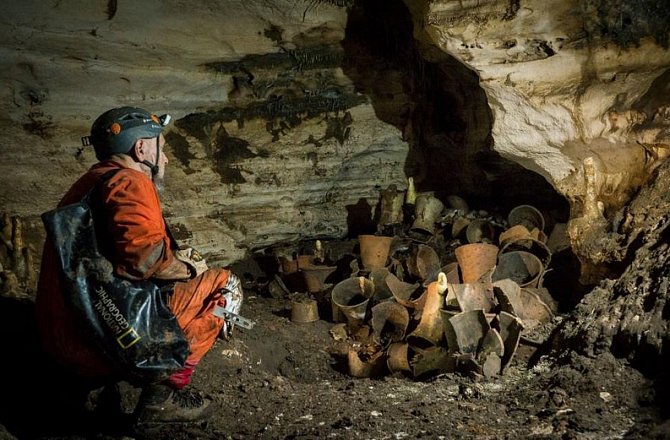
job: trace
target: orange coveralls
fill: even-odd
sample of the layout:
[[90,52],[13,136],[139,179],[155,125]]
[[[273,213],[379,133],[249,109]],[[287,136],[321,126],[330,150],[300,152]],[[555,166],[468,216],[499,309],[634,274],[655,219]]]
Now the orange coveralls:
[[[158,194],[151,179],[139,171],[125,168],[113,161],[106,161],[95,165],[74,184],[58,205],[63,206],[78,202],[93,187],[100,176],[111,169],[120,170],[104,184],[101,192],[107,212],[111,214],[106,225],[105,236],[111,240],[114,254],[112,263],[116,274],[131,280],[150,279],[154,273],[168,267],[175,257],[172,250],[175,246],[167,230],[162,213]],[[94,343],[83,334],[62,290],[58,264],[52,244],[47,240],[44,246],[36,303],[37,320],[45,350],[64,366],[83,378],[97,382],[115,378],[124,378],[123,372],[115,370],[98,351]],[[171,375],[167,381],[173,387],[179,389],[189,383],[192,372],[201,359],[211,348],[224,324],[224,320],[210,313],[216,304],[225,305],[219,289],[225,287],[230,272],[224,269],[213,268],[190,280],[175,282],[174,293],[169,296],[168,303],[190,344],[190,353],[183,369]]]

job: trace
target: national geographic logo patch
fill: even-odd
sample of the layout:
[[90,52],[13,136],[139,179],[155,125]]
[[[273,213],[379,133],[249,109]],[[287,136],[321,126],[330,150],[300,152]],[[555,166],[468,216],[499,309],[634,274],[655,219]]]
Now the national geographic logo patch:
[[138,342],[141,338],[134,328],[130,326],[127,320],[122,314],[109,295],[102,287],[98,287],[95,291],[98,295],[98,299],[94,304],[94,309],[98,312],[105,322],[112,330],[116,336],[117,343],[125,350]]

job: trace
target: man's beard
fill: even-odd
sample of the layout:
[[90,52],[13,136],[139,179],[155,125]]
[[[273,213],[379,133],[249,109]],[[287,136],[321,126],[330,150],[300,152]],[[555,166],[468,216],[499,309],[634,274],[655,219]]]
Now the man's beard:
[[164,178],[165,177],[156,175],[153,180],[154,185],[158,193],[161,195],[163,194],[165,187],[165,183]]

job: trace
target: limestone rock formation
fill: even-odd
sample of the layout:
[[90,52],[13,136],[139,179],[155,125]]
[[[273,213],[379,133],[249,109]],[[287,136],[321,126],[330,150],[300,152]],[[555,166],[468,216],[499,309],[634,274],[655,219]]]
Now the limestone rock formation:
[[417,39],[439,49],[430,51],[439,57],[452,56],[476,71],[492,113],[493,149],[502,156],[540,174],[572,202],[570,237],[587,270],[609,259],[589,250],[589,237],[605,232],[614,213],[625,204],[647,179],[652,169],[670,150],[668,77],[670,62],[668,44],[670,7],[666,4],[650,1],[630,3],[618,0],[566,1],[481,1],[440,0],[406,2],[412,11]]
[[588,282],[601,277],[619,256],[605,253],[590,240],[610,230],[616,214],[641,187],[668,150],[670,52],[667,48],[670,7],[659,1],[626,2],[622,0],[478,0],[373,0],[225,1],[147,1],[140,4],[105,1],[42,2],[37,0],[7,4],[0,25],[3,83],[0,118],[4,146],[0,152],[0,202],[5,212],[25,218],[27,240],[41,241],[38,214],[52,207],[69,184],[95,160],[91,151],[77,147],[95,115],[113,106],[131,104],[173,114],[176,120],[168,134],[170,166],[165,201],[166,215],[179,239],[202,250],[213,263],[229,264],[252,250],[303,238],[336,238],[368,228],[381,190],[394,183],[401,191],[412,176],[419,190],[434,190],[440,198],[454,193],[476,202],[545,201],[550,210],[563,197],[570,201],[570,236]]
[[668,250],[668,235],[670,224],[670,195],[667,190],[670,180],[670,161],[665,160],[654,174],[652,183],[641,191],[618,218],[616,239],[612,240],[602,237],[620,256],[625,269],[620,279],[605,282],[588,294],[575,310],[572,316],[564,322],[555,334],[553,346],[556,353],[565,352],[568,347],[589,355],[593,355],[610,351],[619,356],[625,357],[645,373],[654,376],[662,373],[667,376],[668,346],[670,340],[668,279],[670,275],[670,254]]

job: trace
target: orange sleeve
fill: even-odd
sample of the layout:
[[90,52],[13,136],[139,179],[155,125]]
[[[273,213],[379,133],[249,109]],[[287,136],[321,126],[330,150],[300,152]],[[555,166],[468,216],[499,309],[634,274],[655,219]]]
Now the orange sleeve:
[[112,177],[104,187],[102,196],[106,206],[106,212],[109,216],[108,223],[108,233],[113,243],[115,274],[131,279],[148,279],[157,271],[165,269],[172,263],[174,256],[170,248],[170,241],[162,214],[159,198],[153,183],[147,176],[135,170],[124,169]]

